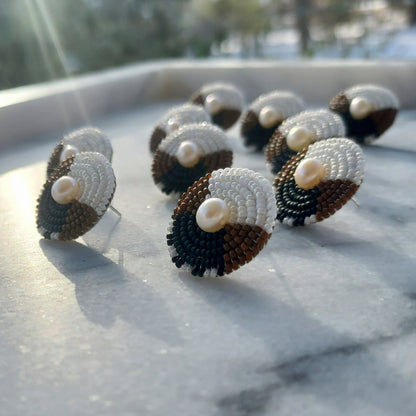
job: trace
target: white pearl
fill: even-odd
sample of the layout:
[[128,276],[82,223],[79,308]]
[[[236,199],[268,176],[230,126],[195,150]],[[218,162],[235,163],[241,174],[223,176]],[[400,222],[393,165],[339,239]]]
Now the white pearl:
[[289,132],[286,139],[287,144],[290,149],[296,152],[300,151],[311,144],[313,138],[313,134],[310,130],[303,126],[294,126]]
[[294,176],[295,181],[297,185],[301,188],[305,190],[311,189],[319,184],[323,177],[325,177],[326,172],[325,168],[321,162],[317,159],[303,159],[298,166],[295,171]]
[[79,153],[79,149],[72,145],[64,145],[60,155],[60,162],[62,162],[69,158],[74,156]]
[[196,221],[199,227],[204,231],[212,233],[220,230],[227,222],[229,218],[230,214],[230,210],[226,203],[222,199],[218,198],[209,198],[202,203],[198,209],[196,215]]
[[283,120],[283,116],[281,112],[270,106],[266,106],[261,109],[261,110],[259,114],[259,123],[265,128],[270,128],[278,124],[278,122]]
[[188,168],[193,166],[197,164],[200,158],[200,153],[198,145],[194,142],[190,141],[183,141],[180,145],[177,151],[176,156],[179,163],[184,167]]
[[67,204],[76,199],[79,194],[80,187],[77,181],[73,178],[69,176],[61,176],[52,186],[51,191],[51,195],[54,200],[59,204]]
[[170,133],[171,133],[176,130],[180,127],[180,123],[179,122],[176,118],[172,117],[173,118],[169,118],[167,122],[167,132]]
[[349,109],[350,113],[353,118],[358,120],[362,119],[366,117],[371,113],[372,109],[372,105],[366,98],[360,97],[356,97],[351,101]]
[[219,97],[214,94],[208,94],[206,98],[205,97],[205,101],[204,105],[209,114],[214,115],[218,113],[221,109],[222,105],[222,103]]

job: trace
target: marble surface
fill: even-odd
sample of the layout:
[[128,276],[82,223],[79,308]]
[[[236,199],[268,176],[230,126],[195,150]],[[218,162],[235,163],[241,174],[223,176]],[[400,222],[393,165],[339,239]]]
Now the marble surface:
[[[35,202],[44,181],[46,161],[59,136],[54,134],[25,146],[6,149],[0,155],[0,387],[0,413],[6,415],[291,415],[414,415],[416,410],[416,191],[416,111],[403,111],[393,127],[373,145],[364,148],[367,162],[365,180],[356,196],[359,206],[351,202],[328,220],[305,228],[292,228],[278,224],[267,246],[254,261],[225,278],[200,280],[181,273],[171,262],[166,245],[166,228],[175,203],[156,188],[151,180],[148,138],[157,120],[174,102],[146,105],[94,121],[113,141],[117,188],[113,204],[122,214],[121,222],[109,212],[95,228],[76,242],[48,242],[38,236],[35,225]],[[268,176],[263,157],[244,149],[236,127],[227,133],[235,151],[235,166],[248,167]]]

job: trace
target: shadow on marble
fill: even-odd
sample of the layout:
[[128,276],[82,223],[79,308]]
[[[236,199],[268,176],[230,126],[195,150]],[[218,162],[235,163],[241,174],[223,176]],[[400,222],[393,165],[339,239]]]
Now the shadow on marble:
[[[324,325],[309,315],[300,307],[292,307],[275,299],[263,292],[233,279],[199,279],[190,277],[184,273],[179,273],[179,277],[186,286],[224,315],[224,319],[230,319],[252,337],[261,339],[272,351],[282,346],[283,341],[288,339],[285,354],[277,355],[274,364],[256,370],[266,380],[257,387],[245,389],[216,398],[216,405],[221,414],[232,416],[272,414],[267,411],[279,408],[279,401],[287,398],[289,390],[295,393],[313,395],[335,409],[344,408],[349,415],[355,405],[359,406],[364,402],[381,412],[387,409],[393,413],[400,407],[406,407],[406,412],[416,407],[416,398],[411,387],[395,370],[376,356],[372,349],[395,341],[402,337],[416,333],[416,318],[413,325],[398,329],[395,335],[380,335],[357,341]],[[389,394],[389,401],[380,400],[380,394]],[[304,339],[314,340],[311,345],[305,346]],[[357,385],[349,382],[357,377]],[[357,402],[349,399],[356,396]],[[299,350],[298,345],[307,348]],[[413,300],[416,308],[416,295]],[[280,340],[276,333],[281,334]],[[340,384],[345,386],[339,389]],[[323,396],[325,390],[327,395]]]
[[[112,249],[118,250],[119,254],[119,258],[118,265],[124,266],[123,261],[124,253],[128,253],[136,257],[152,257],[160,253],[154,242],[154,238],[149,235],[140,227],[123,217],[114,225],[115,218],[110,219],[110,224],[113,222],[113,225],[109,225],[105,221],[101,221],[90,231],[82,237],[84,241],[91,249],[101,253],[105,253]],[[106,214],[103,219],[108,215]]]
[[63,242],[44,240],[40,240],[39,245],[48,260],[54,265],[57,270],[75,285],[75,296],[81,311],[88,320],[105,328],[111,328],[119,318],[150,336],[164,341],[169,345],[179,345],[183,343],[172,313],[155,290],[145,283],[141,278],[130,273],[106,257],[92,249],[75,241]]

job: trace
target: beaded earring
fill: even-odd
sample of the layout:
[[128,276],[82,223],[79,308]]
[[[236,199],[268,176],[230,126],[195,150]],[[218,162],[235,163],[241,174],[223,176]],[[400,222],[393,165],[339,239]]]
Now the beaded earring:
[[152,174],[154,182],[164,193],[169,194],[178,195],[185,191],[195,181],[206,174],[216,169],[228,167],[232,165],[233,154],[231,149],[228,144],[228,139],[224,132],[219,127],[206,123],[200,124],[188,124],[173,132],[162,141],[154,155],[152,167]]
[[187,124],[210,122],[210,117],[203,107],[196,105],[187,103],[182,105],[171,108],[159,121],[154,129],[150,138],[150,150],[153,154],[162,140],[171,133],[180,127]]
[[63,139],[57,144],[52,153],[48,162],[47,169],[47,176],[49,176],[56,167],[58,167],[61,162],[81,152],[97,152],[102,154],[111,162],[113,151],[110,141],[104,133],[98,129],[93,127],[85,127],[74,131],[63,137]]
[[221,82],[204,84],[200,89],[193,93],[190,99],[190,102],[204,107],[210,116],[213,124],[215,124],[224,129],[228,129],[236,123],[241,114],[244,104],[244,99],[242,94],[234,85]]
[[248,147],[254,147],[256,151],[261,151],[268,142],[277,127],[285,120],[289,117],[293,116],[305,109],[305,105],[302,99],[290,92],[284,91],[274,91],[260,95],[257,99],[252,102],[247,110],[243,115],[241,119],[241,134],[244,140],[244,144]]
[[91,229],[105,213],[110,204],[115,191],[116,183],[114,173],[110,162],[103,154],[95,152],[82,152],[68,158],[51,172],[38,199],[37,210],[37,227],[40,234],[46,239],[63,240],[71,240],[79,237]]
[[291,226],[300,226],[324,220],[341,208],[356,192],[363,181],[364,171],[364,156],[361,148],[350,139],[342,138],[332,138],[314,143],[294,156],[283,168],[279,173],[274,182],[276,196],[277,214],[276,220]]
[[305,111],[287,119],[278,127],[266,147],[265,150],[266,163],[272,173],[276,174],[282,169],[286,162],[300,151],[307,147],[312,143],[322,140],[334,137],[345,137],[345,126],[341,117],[337,114],[325,109],[317,110]]
[[396,95],[390,90],[384,87],[370,84],[354,86],[336,95],[330,102],[329,108],[333,111],[339,113],[345,121],[347,128],[347,136],[355,139],[361,143],[368,143],[382,135],[393,123],[396,117],[399,106],[399,101]]
[[271,183],[259,174],[248,169],[236,168],[227,168],[214,171],[206,175],[194,183],[182,196],[175,209],[168,229],[167,242],[172,261],[178,268],[182,268],[196,276],[205,277],[215,277],[230,273],[253,259],[262,249],[270,237],[273,230],[276,213],[276,207],[274,195]]

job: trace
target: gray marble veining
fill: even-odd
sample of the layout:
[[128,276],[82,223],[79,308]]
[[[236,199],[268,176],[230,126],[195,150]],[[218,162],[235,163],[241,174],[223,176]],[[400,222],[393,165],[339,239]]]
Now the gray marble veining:
[[[225,278],[202,280],[187,276],[174,267],[166,249],[166,228],[175,203],[155,188],[150,175],[151,158],[147,145],[153,126],[171,103],[162,103],[142,107],[96,121],[113,141],[117,188],[113,204],[123,214],[120,222],[109,213],[92,231],[76,242],[62,243],[42,240],[35,229],[35,204],[44,180],[46,160],[57,139],[0,154],[0,166],[9,166],[0,177],[0,329],[0,413],[7,415],[236,415],[414,415],[416,410],[416,191],[416,111],[404,111],[387,134],[363,150],[367,159],[365,180],[356,196],[359,206],[351,202],[327,221],[302,228],[291,228],[278,224],[267,246],[254,261]],[[246,151],[235,127],[228,134],[235,152],[235,166],[244,166],[259,171],[271,179],[262,156]]]

